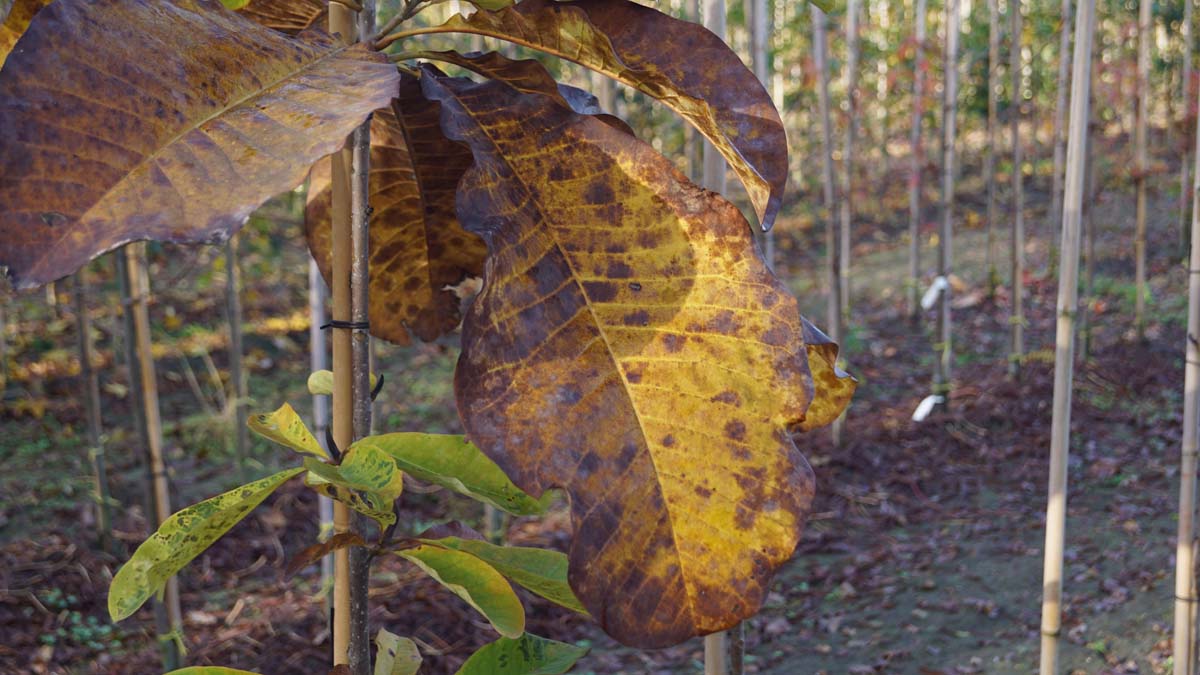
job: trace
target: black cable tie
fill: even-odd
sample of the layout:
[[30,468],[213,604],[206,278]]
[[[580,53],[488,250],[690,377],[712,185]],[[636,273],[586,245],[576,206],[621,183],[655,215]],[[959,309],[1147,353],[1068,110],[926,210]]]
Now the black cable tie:
[[354,330],[369,330],[370,324],[366,321],[361,322],[333,320],[320,326],[320,330],[324,330],[328,328]]
[[340,462],[341,458],[341,453],[334,439],[331,427],[326,427],[325,432],[327,448],[332,457],[335,462]]

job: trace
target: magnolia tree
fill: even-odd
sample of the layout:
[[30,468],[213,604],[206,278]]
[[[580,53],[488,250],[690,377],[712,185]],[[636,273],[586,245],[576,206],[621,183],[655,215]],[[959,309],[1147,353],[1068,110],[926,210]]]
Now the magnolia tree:
[[[7,59],[0,71],[0,261],[18,289],[42,285],[129,241],[213,242],[227,238],[267,199],[311,177],[305,237],[327,278],[331,273],[331,172],[327,158],[368,118],[370,133],[369,319],[373,335],[401,344],[438,338],[463,326],[454,390],[466,437],[384,433],[325,453],[289,406],[251,419],[251,428],[306,455],[303,464],[185,509],[164,523],[117,573],[109,596],[113,619],[128,617],[175,573],[293,476],[375,521],[301,553],[300,563],[343,546],[404,556],[482,611],[502,637],[468,660],[463,672],[488,672],[497,659],[533,659],[544,672],[564,672],[579,655],[572,647],[524,634],[524,613],[508,581],[593,617],[605,632],[628,646],[661,647],[731,627],[759,610],[773,573],[792,556],[815,492],[813,474],[792,435],[833,421],[847,405],[855,384],[836,367],[837,347],[799,314],[796,301],[762,262],[748,221],[729,201],[694,184],[584,91],[557,83],[538,61],[513,61],[498,54],[430,50],[423,36],[440,33],[484,35],[576,62],[664,102],[707,138],[741,180],[760,222],[769,229],[780,208],[788,166],[783,125],[767,93],[734,52],[708,30],[625,0],[479,0],[476,11],[427,28],[406,24],[425,4],[410,0],[378,33],[351,47],[315,27],[328,8],[313,0],[252,0],[229,9],[214,0],[54,0],[18,0],[0,36]],[[520,515],[541,512],[548,489],[561,489],[569,501],[574,534],[568,554],[486,544],[463,527],[400,538],[394,520],[404,472]],[[420,663],[414,644],[381,631],[380,656],[388,667]],[[478,275],[483,286],[463,314],[454,287]],[[469,72],[470,78],[447,77],[435,61]],[[329,373],[316,373],[309,387],[327,392]]]

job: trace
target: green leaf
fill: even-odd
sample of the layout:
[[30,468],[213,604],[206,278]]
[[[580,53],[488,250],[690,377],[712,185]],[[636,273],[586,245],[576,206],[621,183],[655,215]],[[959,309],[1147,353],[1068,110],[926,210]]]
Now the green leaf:
[[517,639],[502,638],[481,648],[470,657],[458,671],[456,675],[558,675],[567,672],[589,649],[528,634],[524,634]]
[[366,492],[377,495],[389,504],[399,497],[403,490],[403,474],[392,457],[378,448],[369,444],[358,446],[352,445],[339,466],[340,475],[352,485]]
[[304,471],[295,467],[253,482],[186,508],[170,516],[134,553],[130,560],[119,569],[110,586],[107,604],[114,623],[130,616],[152,595],[161,589],[168,579],[223,535],[287,480]]
[[305,484],[320,494],[340,502],[357,512],[376,520],[384,528],[395,522],[396,518],[390,503],[378,495],[364,499],[359,491],[363,489],[360,484],[343,476],[338,466],[333,465],[308,457],[303,464],[308,473],[305,478]]
[[391,456],[401,470],[421,480],[442,486],[515,515],[536,515],[544,512],[549,493],[540,500],[535,499],[515,486],[496,464],[462,436],[405,432],[372,436],[359,440],[352,447],[372,446]]
[[516,638],[522,635],[525,625],[524,609],[512,588],[502,575],[490,565],[471,554],[439,546],[421,544],[415,548],[399,550],[398,554],[414,563],[433,578],[467,602],[487,618],[493,627],[503,636]]
[[510,6],[514,4],[514,0],[467,0],[472,4],[480,9],[492,11],[499,10]]
[[586,611],[568,585],[568,559],[562,552],[530,547],[500,546],[484,541],[454,537],[446,537],[439,539],[422,539],[424,542],[472,554],[490,565],[507,578],[534,593],[561,606],[586,615]]
[[222,665],[188,665],[188,667],[170,671],[167,675],[258,675],[258,673],[253,673],[249,670],[241,670],[234,668],[227,668]]
[[[333,373],[329,370],[319,370],[311,373],[307,381],[307,386],[311,395],[332,395],[333,391]],[[373,391],[377,382],[377,376],[373,373],[369,375],[370,383],[370,387]]]
[[249,0],[221,0],[222,4],[227,8],[231,10],[239,10],[243,8],[248,4],[249,4]]
[[273,413],[252,415],[247,421],[247,425],[251,430],[267,439],[293,449],[300,453],[312,455],[325,459],[330,458],[301,418],[289,404],[285,403]]
[[384,629],[380,629],[375,640],[378,649],[374,669],[374,675],[416,675],[423,659],[415,642],[408,638],[398,636]]

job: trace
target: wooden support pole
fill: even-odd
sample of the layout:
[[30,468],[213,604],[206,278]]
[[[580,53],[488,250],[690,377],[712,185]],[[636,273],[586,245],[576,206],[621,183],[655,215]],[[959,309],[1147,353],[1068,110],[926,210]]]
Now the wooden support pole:
[[1094,25],[1094,0],[1080,0],[1076,18],[1068,144],[1062,222],[1057,313],[1055,373],[1047,508],[1041,627],[1040,675],[1055,675],[1058,671],[1058,651],[1061,629],[1062,579],[1067,491],[1067,472],[1070,436],[1070,412],[1073,380],[1075,324],[1077,305],[1081,210],[1083,198],[1091,71],[1090,55]]
[[232,394],[234,453],[239,479],[243,483],[248,482],[247,467],[247,450],[249,443],[247,421],[248,394],[246,376],[243,367],[243,322],[240,292],[241,288],[240,271],[238,261],[238,249],[235,236],[226,241],[225,250],[227,271],[226,288],[226,308],[229,327],[230,341],[228,353]]
[[997,182],[995,174],[998,118],[997,101],[998,77],[1000,50],[999,0],[988,0],[989,26],[987,84],[987,146],[984,168],[984,176],[987,192],[986,215],[986,249],[985,254],[987,277],[987,298],[994,298],[999,282],[995,254],[995,229],[998,222],[997,207]]
[[839,256],[839,309],[843,325],[848,325],[850,316],[850,274],[853,214],[852,210],[854,171],[854,144],[857,134],[858,112],[859,46],[859,0],[848,0],[846,12],[846,58],[844,64],[844,77],[847,101],[847,122],[844,130],[842,164],[842,198],[840,203]]
[[1023,74],[1021,45],[1022,29],[1021,0],[1009,0],[1010,22],[1010,61],[1011,93],[1013,109],[1011,115],[1012,171],[1011,184],[1012,214],[1013,222],[1010,245],[1011,279],[1010,348],[1008,368],[1010,377],[1018,378],[1024,351],[1024,274],[1025,268],[1024,247],[1025,243],[1022,142],[1020,132],[1021,113],[1023,102],[1022,86]]
[[[821,121],[822,150],[821,154],[823,215],[826,225],[825,235],[827,295],[827,331],[833,341],[840,342],[843,335],[843,316],[841,309],[838,221],[834,216],[835,182],[833,159],[833,138],[829,90],[829,73],[827,53],[827,21],[824,12],[810,3],[810,14],[813,24],[813,51],[817,77],[818,108]],[[842,420],[840,416],[831,426],[831,433],[835,445],[840,445],[842,434]]]
[[1050,270],[1055,270],[1057,249],[1056,240],[1061,222],[1062,208],[1063,175],[1066,146],[1065,124],[1067,111],[1068,74],[1071,67],[1070,51],[1071,37],[1072,0],[1062,0],[1060,12],[1061,22],[1059,56],[1056,85],[1056,100],[1053,127],[1053,171],[1051,193],[1051,207],[1047,214],[1046,238],[1050,244],[1047,265]]
[[948,405],[951,386],[952,346],[951,291],[949,281],[952,270],[952,246],[955,188],[955,154],[957,136],[958,50],[961,17],[960,0],[948,0],[946,7],[946,29],[944,58],[945,80],[943,108],[942,150],[943,154],[942,215],[940,235],[938,239],[938,275],[947,281],[938,295],[938,311],[935,342],[933,394],[943,397],[943,402]]
[[1134,326],[1138,340],[1144,339],[1146,319],[1145,297],[1147,292],[1146,277],[1146,224],[1148,203],[1147,184],[1149,167],[1147,130],[1149,109],[1150,44],[1152,39],[1152,12],[1153,0],[1139,0],[1137,79],[1137,117],[1135,131],[1135,155],[1137,196],[1134,250],[1135,260],[1135,309]]
[[[1200,166],[1195,173],[1191,227],[1191,246],[1189,270],[1188,325],[1185,341],[1185,374],[1183,423],[1181,453],[1174,615],[1173,661],[1174,675],[1195,675],[1197,662],[1196,625],[1196,611],[1198,600],[1195,560],[1197,469],[1197,454],[1200,447],[1200,346],[1197,342],[1200,337],[1200,198]],[[1196,162],[1200,165],[1200,128],[1197,128]]]
[[[128,244],[118,255],[123,259],[118,268],[122,274],[122,292],[126,316],[128,357],[131,373],[131,385],[134,390],[138,412],[136,416],[146,455],[148,516],[157,528],[172,514],[162,446],[162,430],[148,309],[149,278],[145,265],[145,245],[141,243]],[[165,670],[174,670],[182,665],[180,645],[182,625],[177,576],[172,576],[166,582],[161,603],[156,603],[155,612],[159,644]]]
[[[1192,97],[1192,86],[1194,46],[1193,39],[1193,0],[1183,0],[1184,12],[1180,31],[1183,44],[1183,61],[1181,77],[1181,89],[1183,126],[1186,130],[1193,122],[1190,116]],[[1180,176],[1179,226],[1181,251],[1187,251],[1188,235],[1189,231],[1187,227],[1192,183],[1190,179],[1191,158],[1188,152],[1189,146],[1185,132],[1184,153],[1181,161]]]

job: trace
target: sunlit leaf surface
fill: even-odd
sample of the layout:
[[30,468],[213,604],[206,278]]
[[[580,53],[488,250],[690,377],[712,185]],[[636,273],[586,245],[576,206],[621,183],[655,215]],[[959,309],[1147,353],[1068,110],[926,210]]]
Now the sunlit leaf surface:
[[270,440],[290,448],[298,452],[328,459],[329,456],[290,404],[284,403],[281,407],[272,413],[252,415],[247,421],[247,426],[256,433]]

